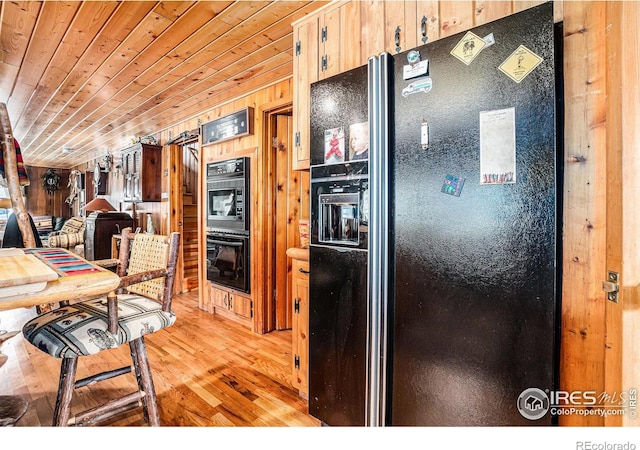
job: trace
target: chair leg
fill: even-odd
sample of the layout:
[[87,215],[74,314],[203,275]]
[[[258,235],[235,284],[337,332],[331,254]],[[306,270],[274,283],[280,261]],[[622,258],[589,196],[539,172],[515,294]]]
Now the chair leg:
[[134,340],[129,343],[130,351],[136,374],[139,390],[146,393],[142,400],[145,420],[152,426],[160,426],[159,414],[154,386],[144,340],[145,338],[141,337]]
[[55,409],[53,419],[53,426],[68,426],[69,419],[71,414],[71,410],[70,406],[74,389],[76,371],[77,367],[78,359],[74,357],[75,358],[62,358],[60,377]]

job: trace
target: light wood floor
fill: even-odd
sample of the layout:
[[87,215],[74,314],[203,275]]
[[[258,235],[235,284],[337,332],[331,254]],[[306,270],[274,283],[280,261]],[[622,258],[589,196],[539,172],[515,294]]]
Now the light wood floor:
[[[235,323],[199,310],[197,306],[197,291],[175,297],[173,304],[177,317],[176,325],[146,337],[146,341],[158,399],[162,424],[166,426],[273,426],[320,426],[319,422],[307,414],[307,403],[290,384],[291,362],[291,331],[274,332],[260,336]],[[60,365],[60,360],[48,356],[34,348],[20,334],[2,344],[2,352],[10,358],[0,370],[0,395],[20,395],[29,401],[29,409],[15,426],[22,427],[50,425],[55,401]],[[121,377],[78,389],[74,395],[73,411],[77,411],[98,405],[105,398],[112,398],[115,391],[133,392],[136,378],[130,374]],[[89,357],[81,358],[78,365],[78,379],[97,371],[107,363],[114,368],[130,363],[127,345]],[[0,330],[20,330],[25,322],[35,315],[34,309],[0,312]],[[146,426],[139,411],[132,411],[113,419],[106,425],[119,426]]]

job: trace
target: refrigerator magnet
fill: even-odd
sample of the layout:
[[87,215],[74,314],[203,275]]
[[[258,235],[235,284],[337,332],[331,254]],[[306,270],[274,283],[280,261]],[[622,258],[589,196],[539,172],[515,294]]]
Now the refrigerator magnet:
[[361,160],[368,159],[369,141],[369,127],[368,122],[363,122],[350,125],[349,128],[349,145],[348,160]]
[[402,91],[402,96],[405,97],[420,92],[428,93],[432,88],[432,80],[429,76],[425,78],[411,83],[406,87]]
[[468,65],[473,61],[487,44],[484,40],[473,33],[469,30],[451,51],[450,54],[457,58],[465,64]]
[[427,121],[423,119],[421,123],[421,146],[423,150],[427,150],[429,146],[429,128],[428,123]]
[[428,74],[429,60],[421,60],[420,53],[416,50],[411,50],[407,55],[407,60],[409,64],[403,66],[403,79],[407,80]]
[[325,130],[324,138],[325,142],[324,160],[325,164],[344,162],[345,158],[345,150],[344,127],[332,128],[334,129]]
[[458,197],[460,196],[462,189],[464,185],[465,179],[464,177],[460,177],[449,174],[447,174],[444,180],[441,191],[446,194]]
[[519,83],[533,71],[544,59],[523,45],[521,45],[499,66],[499,70],[506,74],[510,78],[517,83]]

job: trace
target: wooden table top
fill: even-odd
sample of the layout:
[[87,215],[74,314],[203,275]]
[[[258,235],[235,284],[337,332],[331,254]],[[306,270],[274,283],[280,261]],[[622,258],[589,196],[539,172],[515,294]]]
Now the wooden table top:
[[104,268],[97,266],[73,253],[64,249],[57,248],[53,249],[40,248],[19,250],[23,254],[4,252],[0,255],[0,264],[4,264],[0,270],[0,311],[22,307],[30,307],[47,303],[53,303],[64,300],[74,301],[87,299],[105,294],[117,288],[120,280],[116,274]]
[[34,256],[25,254],[21,249],[1,249],[0,254],[0,298],[40,291],[46,287],[47,282],[52,281],[58,278],[58,274],[52,269]]

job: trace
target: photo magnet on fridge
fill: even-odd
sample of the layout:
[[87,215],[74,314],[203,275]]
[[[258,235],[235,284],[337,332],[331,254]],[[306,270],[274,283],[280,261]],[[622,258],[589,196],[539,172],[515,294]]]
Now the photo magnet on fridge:
[[324,160],[325,164],[337,163],[345,161],[345,146],[344,127],[332,128],[334,129],[325,130],[324,139],[325,143],[324,156]]
[[359,160],[368,159],[369,153],[369,129],[368,122],[363,122],[359,123],[353,124],[349,126],[349,147],[348,160]]

